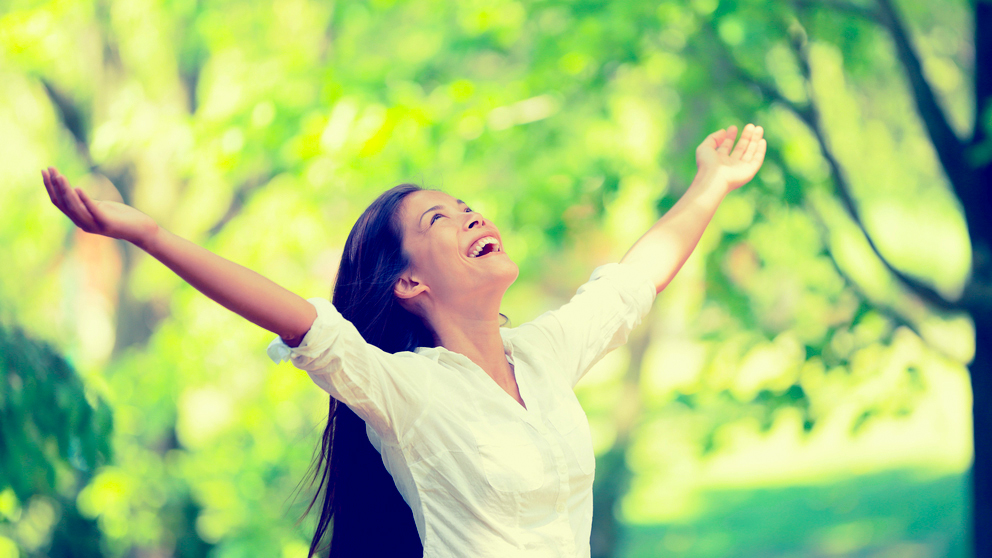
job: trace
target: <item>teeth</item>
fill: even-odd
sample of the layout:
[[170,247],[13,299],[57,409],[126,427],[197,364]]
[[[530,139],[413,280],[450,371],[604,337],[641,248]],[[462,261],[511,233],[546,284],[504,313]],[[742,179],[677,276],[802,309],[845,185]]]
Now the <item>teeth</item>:
[[495,245],[494,251],[500,251],[500,246],[498,240],[493,237],[489,236],[481,239],[476,242],[472,249],[470,253],[470,257],[477,257],[481,251],[486,245],[491,243]]

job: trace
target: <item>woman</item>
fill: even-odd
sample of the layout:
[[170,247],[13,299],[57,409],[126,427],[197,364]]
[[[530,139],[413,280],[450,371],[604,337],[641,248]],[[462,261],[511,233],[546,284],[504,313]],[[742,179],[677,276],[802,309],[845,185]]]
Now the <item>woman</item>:
[[724,195],[754,178],[767,148],[761,127],[746,125],[735,147],[736,126],[711,134],[696,150],[698,174],[679,202],[641,237],[619,262],[599,267],[568,304],[517,328],[500,328],[499,309],[502,296],[519,272],[504,250],[498,229],[463,202],[441,192],[401,184],[383,194],[360,216],[346,243],[332,302],[322,299],[305,300],[257,274],[167,232],[146,215],[121,203],[93,201],[52,169],[41,172],[52,202],[85,231],[129,241],[151,254],[204,294],[276,335],[267,352],[275,361],[290,359],[331,395],[330,416],[315,475],[325,495],[311,556],[334,515],[331,555],[519,556],[589,556],[594,460],[587,420],[571,389],[596,361],[623,342],[690,255]]

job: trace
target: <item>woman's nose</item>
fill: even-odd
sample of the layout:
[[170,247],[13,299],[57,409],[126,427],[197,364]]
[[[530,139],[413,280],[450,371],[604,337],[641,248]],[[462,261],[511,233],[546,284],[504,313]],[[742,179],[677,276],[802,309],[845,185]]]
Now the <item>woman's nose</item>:
[[473,212],[469,214],[467,229],[471,229],[476,226],[484,226],[485,222],[481,215],[477,213]]

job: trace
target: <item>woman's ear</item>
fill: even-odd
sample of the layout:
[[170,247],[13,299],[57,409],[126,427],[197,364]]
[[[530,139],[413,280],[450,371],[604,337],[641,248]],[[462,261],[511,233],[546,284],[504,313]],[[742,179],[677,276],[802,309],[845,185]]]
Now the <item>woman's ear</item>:
[[418,280],[407,272],[404,272],[397,280],[394,286],[394,294],[400,299],[406,301],[412,299],[421,293],[428,290],[428,286]]

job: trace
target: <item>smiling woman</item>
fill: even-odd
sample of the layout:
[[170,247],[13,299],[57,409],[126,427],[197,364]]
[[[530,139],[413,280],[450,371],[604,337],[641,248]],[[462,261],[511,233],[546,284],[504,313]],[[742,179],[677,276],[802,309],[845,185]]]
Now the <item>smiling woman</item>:
[[683,198],[636,242],[619,263],[601,265],[568,303],[516,328],[499,327],[500,302],[519,273],[494,224],[451,195],[406,184],[387,190],[366,209],[349,234],[331,301],[320,298],[305,300],[251,271],[167,232],[143,213],[120,203],[92,200],[53,169],[42,173],[52,203],[85,231],[129,241],[147,251],[208,297],[277,335],[267,350],[273,361],[290,360],[330,395],[329,417],[315,471],[321,515],[309,554],[314,555],[333,517],[331,556],[589,556],[594,460],[588,423],[572,388],[601,357],[623,343],[691,253],[724,196],[753,178],[766,152],[761,128],[748,124],[735,147],[736,126],[713,133],[696,149],[698,174]]

